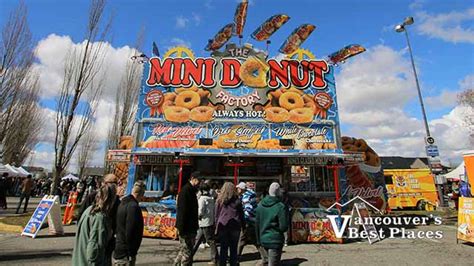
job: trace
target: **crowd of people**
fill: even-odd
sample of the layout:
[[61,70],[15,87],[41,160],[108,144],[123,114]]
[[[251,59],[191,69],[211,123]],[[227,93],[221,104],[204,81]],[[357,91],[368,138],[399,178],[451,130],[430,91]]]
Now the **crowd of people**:
[[[23,212],[27,212],[28,202],[30,197],[41,197],[50,194],[52,184],[51,179],[45,178],[33,179],[32,174],[25,177],[9,176],[8,173],[2,173],[0,180],[0,208],[4,209],[8,209],[7,197],[20,197],[20,203],[17,207],[16,213],[19,213],[20,205],[25,202]],[[78,192],[78,202],[81,202],[83,198],[97,189],[100,182],[98,182],[98,177],[87,177],[87,178],[79,181],[70,179],[61,180],[55,190],[54,194],[59,196],[60,202],[62,204],[66,204],[71,192]]]
[[[180,248],[173,265],[192,265],[194,255],[202,242],[209,246],[210,254],[210,265],[238,265],[240,257],[246,245],[255,245],[261,255],[261,265],[280,265],[282,251],[289,220],[287,207],[282,200],[282,189],[278,183],[271,183],[266,196],[258,204],[256,194],[242,182],[236,186],[230,182],[225,182],[220,189],[201,179],[199,172],[193,172],[177,196],[177,206],[176,227],[179,233]],[[134,183],[131,195],[119,199],[117,192],[117,177],[112,174],[107,174],[97,190],[90,193],[84,198],[79,214],[79,219],[72,261],[74,265],[135,265],[137,254],[141,244],[143,232],[143,218],[139,204],[145,192],[146,186],[142,180]],[[218,251],[216,241],[220,247]]]
[[[174,263],[176,265],[192,265],[193,257],[200,244],[205,241],[210,247],[210,264],[217,265],[238,265],[245,245],[254,244],[261,255],[261,265],[280,265],[282,250],[285,243],[285,234],[288,229],[289,223],[288,210],[282,199],[283,194],[280,185],[276,182],[271,184],[268,190],[268,194],[257,204],[256,194],[242,182],[235,186],[232,182],[227,182],[217,191],[211,188],[207,182],[201,182],[199,172],[194,172],[187,183],[183,187],[178,195],[176,228],[178,229],[180,240],[180,249]],[[216,239],[220,244],[220,251],[217,250]]]

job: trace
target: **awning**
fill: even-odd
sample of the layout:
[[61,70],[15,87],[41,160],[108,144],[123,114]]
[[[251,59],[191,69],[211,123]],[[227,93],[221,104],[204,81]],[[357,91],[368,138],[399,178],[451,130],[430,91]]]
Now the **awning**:
[[465,167],[464,160],[459,166],[450,172],[444,175],[446,178],[447,179],[451,181],[460,181],[462,178],[464,181]]
[[61,178],[61,180],[68,180],[79,181],[79,178],[71,174],[69,174]]
[[8,164],[7,164],[4,166],[8,169],[9,173],[10,176],[19,177],[24,177],[27,176],[17,170],[16,168]]

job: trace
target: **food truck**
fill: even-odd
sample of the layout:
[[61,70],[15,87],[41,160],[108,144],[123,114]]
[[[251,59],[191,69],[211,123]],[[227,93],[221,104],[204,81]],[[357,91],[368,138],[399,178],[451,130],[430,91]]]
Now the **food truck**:
[[385,179],[388,195],[388,204],[391,209],[414,207],[421,210],[432,210],[434,206],[438,206],[439,202],[437,190],[430,169],[388,169],[384,171]]
[[[360,46],[352,45],[326,59],[316,59],[309,50],[299,49],[300,45],[315,28],[309,24],[303,24],[294,31],[280,49],[280,54],[273,56],[249,43],[242,44],[241,32],[242,7],[240,3],[236,12],[236,22],[224,26],[208,44],[205,52],[192,50],[183,46],[171,47],[163,56],[159,56],[154,46],[154,57],[140,56],[140,62],[144,64],[143,80],[140,89],[137,117],[138,128],[129,166],[127,194],[129,194],[135,180],[144,180],[147,186],[146,202],[141,203],[145,222],[144,236],[176,238],[177,234],[174,226],[176,214],[174,198],[193,171],[200,171],[201,177],[217,188],[227,181],[237,183],[243,181],[255,190],[258,196],[265,193],[272,182],[279,182],[285,189],[288,202],[292,209],[291,224],[294,229],[294,242],[338,242],[326,216],[330,213],[338,213],[338,209],[327,210],[334,202],[346,199],[350,196],[365,195],[377,201],[383,192],[371,191],[374,182],[358,168],[351,169],[354,180],[347,180],[344,168],[370,161],[376,172],[380,171],[380,159],[364,142],[350,138],[345,139],[345,153],[341,137],[334,74],[334,64],[362,51]],[[264,41],[290,18],[284,15],[274,15],[251,35],[255,41]],[[229,41],[232,36],[239,36],[239,43]]]

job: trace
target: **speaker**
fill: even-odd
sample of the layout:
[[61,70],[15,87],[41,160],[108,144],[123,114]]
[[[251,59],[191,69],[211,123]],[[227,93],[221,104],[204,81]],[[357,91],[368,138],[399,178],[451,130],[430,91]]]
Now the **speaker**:
[[294,140],[292,139],[279,139],[279,145],[282,146],[294,146]]
[[200,138],[199,141],[199,145],[206,146],[212,146],[213,144],[213,139],[211,138]]

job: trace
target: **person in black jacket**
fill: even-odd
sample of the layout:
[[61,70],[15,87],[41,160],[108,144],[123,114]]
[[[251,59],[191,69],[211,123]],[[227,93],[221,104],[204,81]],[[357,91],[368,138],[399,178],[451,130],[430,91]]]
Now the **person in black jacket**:
[[178,195],[177,202],[177,210],[176,227],[179,233],[180,245],[180,250],[174,262],[174,265],[192,265],[192,254],[195,238],[197,234],[197,230],[199,229],[198,220],[198,202],[196,194],[200,181],[199,177],[201,173],[197,172],[193,172],[190,177],[189,181],[182,188]]
[[117,211],[117,220],[116,224],[117,226],[114,256],[114,265],[127,265],[134,266],[136,261],[136,255],[141,244],[144,226],[142,213],[138,203],[142,198],[145,192],[145,185],[143,181],[136,181],[133,187],[131,194],[123,198],[122,199]]

